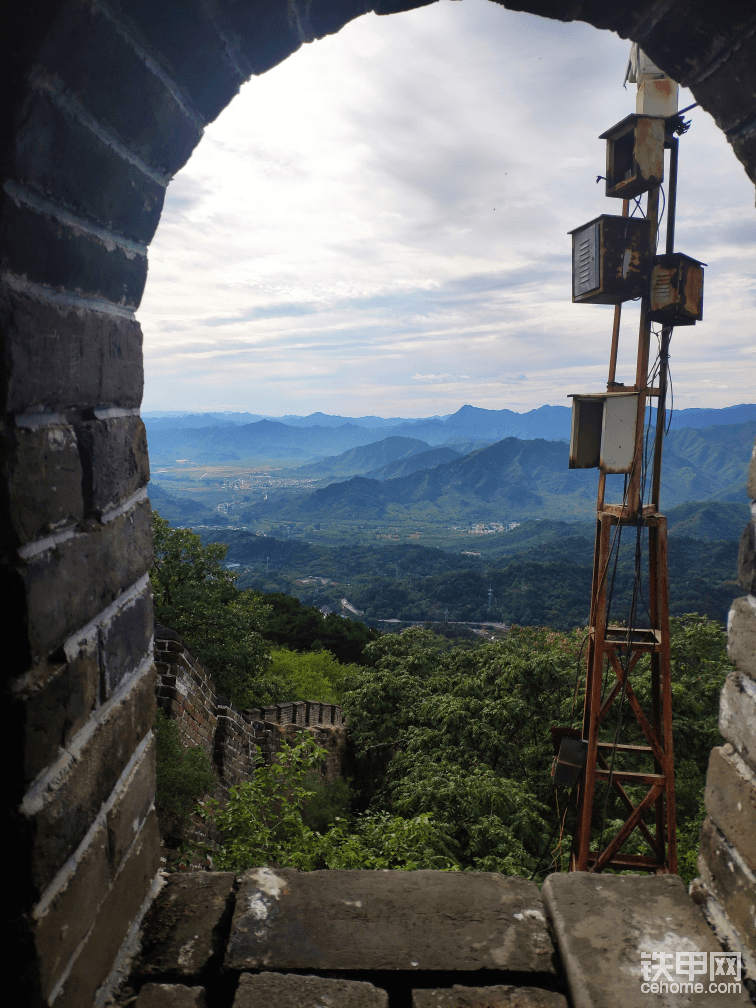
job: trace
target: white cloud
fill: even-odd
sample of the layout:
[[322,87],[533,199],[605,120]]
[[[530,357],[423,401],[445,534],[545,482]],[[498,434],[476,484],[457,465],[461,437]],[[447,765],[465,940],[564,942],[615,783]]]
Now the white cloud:
[[[628,43],[578,22],[566,24],[509,11],[481,0],[445,2],[390,17],[363,16],[251,82],[212,126],[188,165],[170,186],[163,218],[151,251],[150,274],[142,309],[147,367],[145,409],[208,409],[221,398],[253,412],[412,415],[454,411],[463,401],[491,408],[529,409],[547,402],[567,404],[566,392],[600,388],[605,376],[612,309],[569,303],[570,248],[566,231],[603,212],[620,212],[593,182],[605,157],[598,134],[634,109],[633,89],[621,89]],[[682,139],[677,247],[707,262],[705,321],[675,334],[672,367],[684,405],[724,405],[753,398],[741,361],[754,342],[751,259],[756,243],[751,222],[752,187],[709,115],[695,110],[692,130]],[[637,305],[624,308],[619,377],[632,378]]]

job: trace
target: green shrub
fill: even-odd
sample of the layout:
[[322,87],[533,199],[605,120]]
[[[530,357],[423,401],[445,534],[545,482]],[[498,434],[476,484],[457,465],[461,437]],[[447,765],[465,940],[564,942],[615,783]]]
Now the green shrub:
[[161,829],[164,834],[177,825],[188,821],[200,797],[215,789],[216,779],[209,757],[201,747],[183,747],[177,724],[158,709],[153,728],[156,738],[156,753],[157,771],[155,804]]
[[305,808],[316,795],[309,784],[327,753],[308,736],[295,745],[284,747],[272,765],[259,767],[251,780],[231,788],[227,804],[223,808],[212,798],[198,810],[204,817],[213,820],[222,837],[220,848],[205,852],[196,847],[194,853],[210,854],[214,869],[241,872],[255,866],[292,867],[307,871],[318,868],[407,869],[431,868],[454,870],[459,868],[449,849],[448,827],[424,814],[408,819],[382,812],[349,818],[336,817],[326,831],[321,833],[311,828],[305,820]]

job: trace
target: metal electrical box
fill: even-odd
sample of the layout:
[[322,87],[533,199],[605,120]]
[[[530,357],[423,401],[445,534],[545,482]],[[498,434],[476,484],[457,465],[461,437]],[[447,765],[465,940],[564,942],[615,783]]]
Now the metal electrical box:
[[570,447],[569,468],[599,468],[606,473],[613,474],[631,472],[634,456],[638,401],[638,392],[618,392],[577,395],[573,395],[571,442]]
[[605,196],[626,199],[637,197],[664,179],[665,116],[631,114],[599,137],[607,140],[606,177]]
[[655,257],[651,273],[650,308],[648,320],[670,326],[693,325],[702,318],[703,298],[703,263],[681,253],[673,253]]
[[650,223],[644,218],[604,215],[570,232],[573,240],[573,303],[618,304],[640,296],[645,289],[648,278],[650,251]]

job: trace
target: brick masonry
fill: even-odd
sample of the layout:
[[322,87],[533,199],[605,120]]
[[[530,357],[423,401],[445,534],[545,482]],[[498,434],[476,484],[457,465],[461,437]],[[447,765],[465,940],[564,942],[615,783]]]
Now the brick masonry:
[[[157,705],[177,724],[185,747],[202,747],[211,759],[218,776],[218,786],[213,796],[221,802],[225,800],[231,787],[249,779],[261,762],[271,763],[281,746],[294,741],[306,730],[327,753],[321,772],[324,783],[331,783],[342,776],[347,749],[347,730],[340,707],[334,704],[304,701],[241,710],[219,694],[208,672],[191,653],[178,634],[163,626],[155,626],[155,663],[157,671]],[[199,817],[194,817],[181,835],[185,839],[214,841],[216,837],[212,827]],[[163,855],[168,861],[176,856],[176,847],[169,845]],[[174,835],[171,840],[178,843],[179,837]]]
[[[382,15],[421,6],[428,0],[191,0],[177,5],[141,0],[51,0],[33,5],[13,1],[3,13],[3,188],[0,197],[0,330],[2,334],[0,474],[2,580],[5,614],[6,790],[13,808],[4,836],[18,884],[6,899],[6,914],[13,923],[7,948],[29,1005],[100,1004],[151,891],[158,837],[148,816],[128,851],[119,839],[120,865],[97,861],[102,824],[135,777],[133,761],[147,759],[152,704],[150,657],[151,618],[145,575],[150,563],[149,507],[144,494],[148,469],[139,411],[143,382],[141,332],[135,317],[146,275],[146,249],[157,225],[167,184],[243,81],[276,65],[305,43],[324,36],[371,9]],[[581,19],[637,42],[673,78],[687,85],[723,130],[751,178],[756,179],[756,12],[750,3],[707,4],[694,0],[608,0],[600,4],[571,0],[521,0],[517,8],[563,20]],[[750,595],[733,606],[730,652],[742,678],[731,682],[727,696],[726,737],[746,766],[753,768],[751,743],[743,734],[753,694],[742,683],[755,679],[756,617]],[[87,935],[72,949],[41,943],[44,918],[81,869],[99,863],[78,927]],[[244,763],[244,715],[219,706],[213,738],[227,738],[222,771],[230,781]],[[286,733],[324,716],[299,707],[276,712],[275,723]],[[743,590],[752,593],[753,533],[744,545]],[[709,907],[728,908],[714,881],[705,883]],[[107,940],[98,941],[96,930],[108,911]],[[56,818],[63,787],[69,815]]]
[[[755,528],[753,519],[743,532],[739,552],[739,584],[749,594],[733,602],[728,621],[728,652],[737,670],[728,676],[720,698],[719,727],[726,743],[712,751],[708,770],[705,800],[707,817],[703,824],[698,862],[700,877],[691,884],[691,892],[725,947],[742,953],[745,969],[756,990],[756,607],[754,571],[756,567]],[[756,519],[756,448],[749,468],[748,491]]]

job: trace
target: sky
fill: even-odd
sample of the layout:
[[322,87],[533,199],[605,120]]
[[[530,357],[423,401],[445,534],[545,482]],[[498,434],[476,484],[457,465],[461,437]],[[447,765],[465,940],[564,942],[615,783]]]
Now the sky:
[[[621,213],[621,201],[606,198],[594,179],[605,170],[605,144],[597,136],[635,110],[635,85],[622,86],[630,43],[580,22],[567,24],[507,10],[487,0],[442,0],[428,7],[389,16],[363,15],[334,35],[308,44],[261,77],[252,78],[207,131],[190,161],[171,183],[150,256],[149,280],[138,316],[144,329],[146,364],[145,410],[244,411],[268,415],[323,413],[415,417],[452,413],[464,404],[523,412],[544,405],[569,405],[568,394],[605,389],[613,307],[571,304],[571,246],[568,231],[603,213]],[[676,249],[706,262],[704,321],[674,332],[671,367],[676,408],[717,407],[753,401],[756,230],[753,186],[708,113],[694,108],[691,129],[681,140]],[[624,306],[617,380],[633,383],[637,340],[637,304]],[[680,108],[695,100],[681,89]]]

